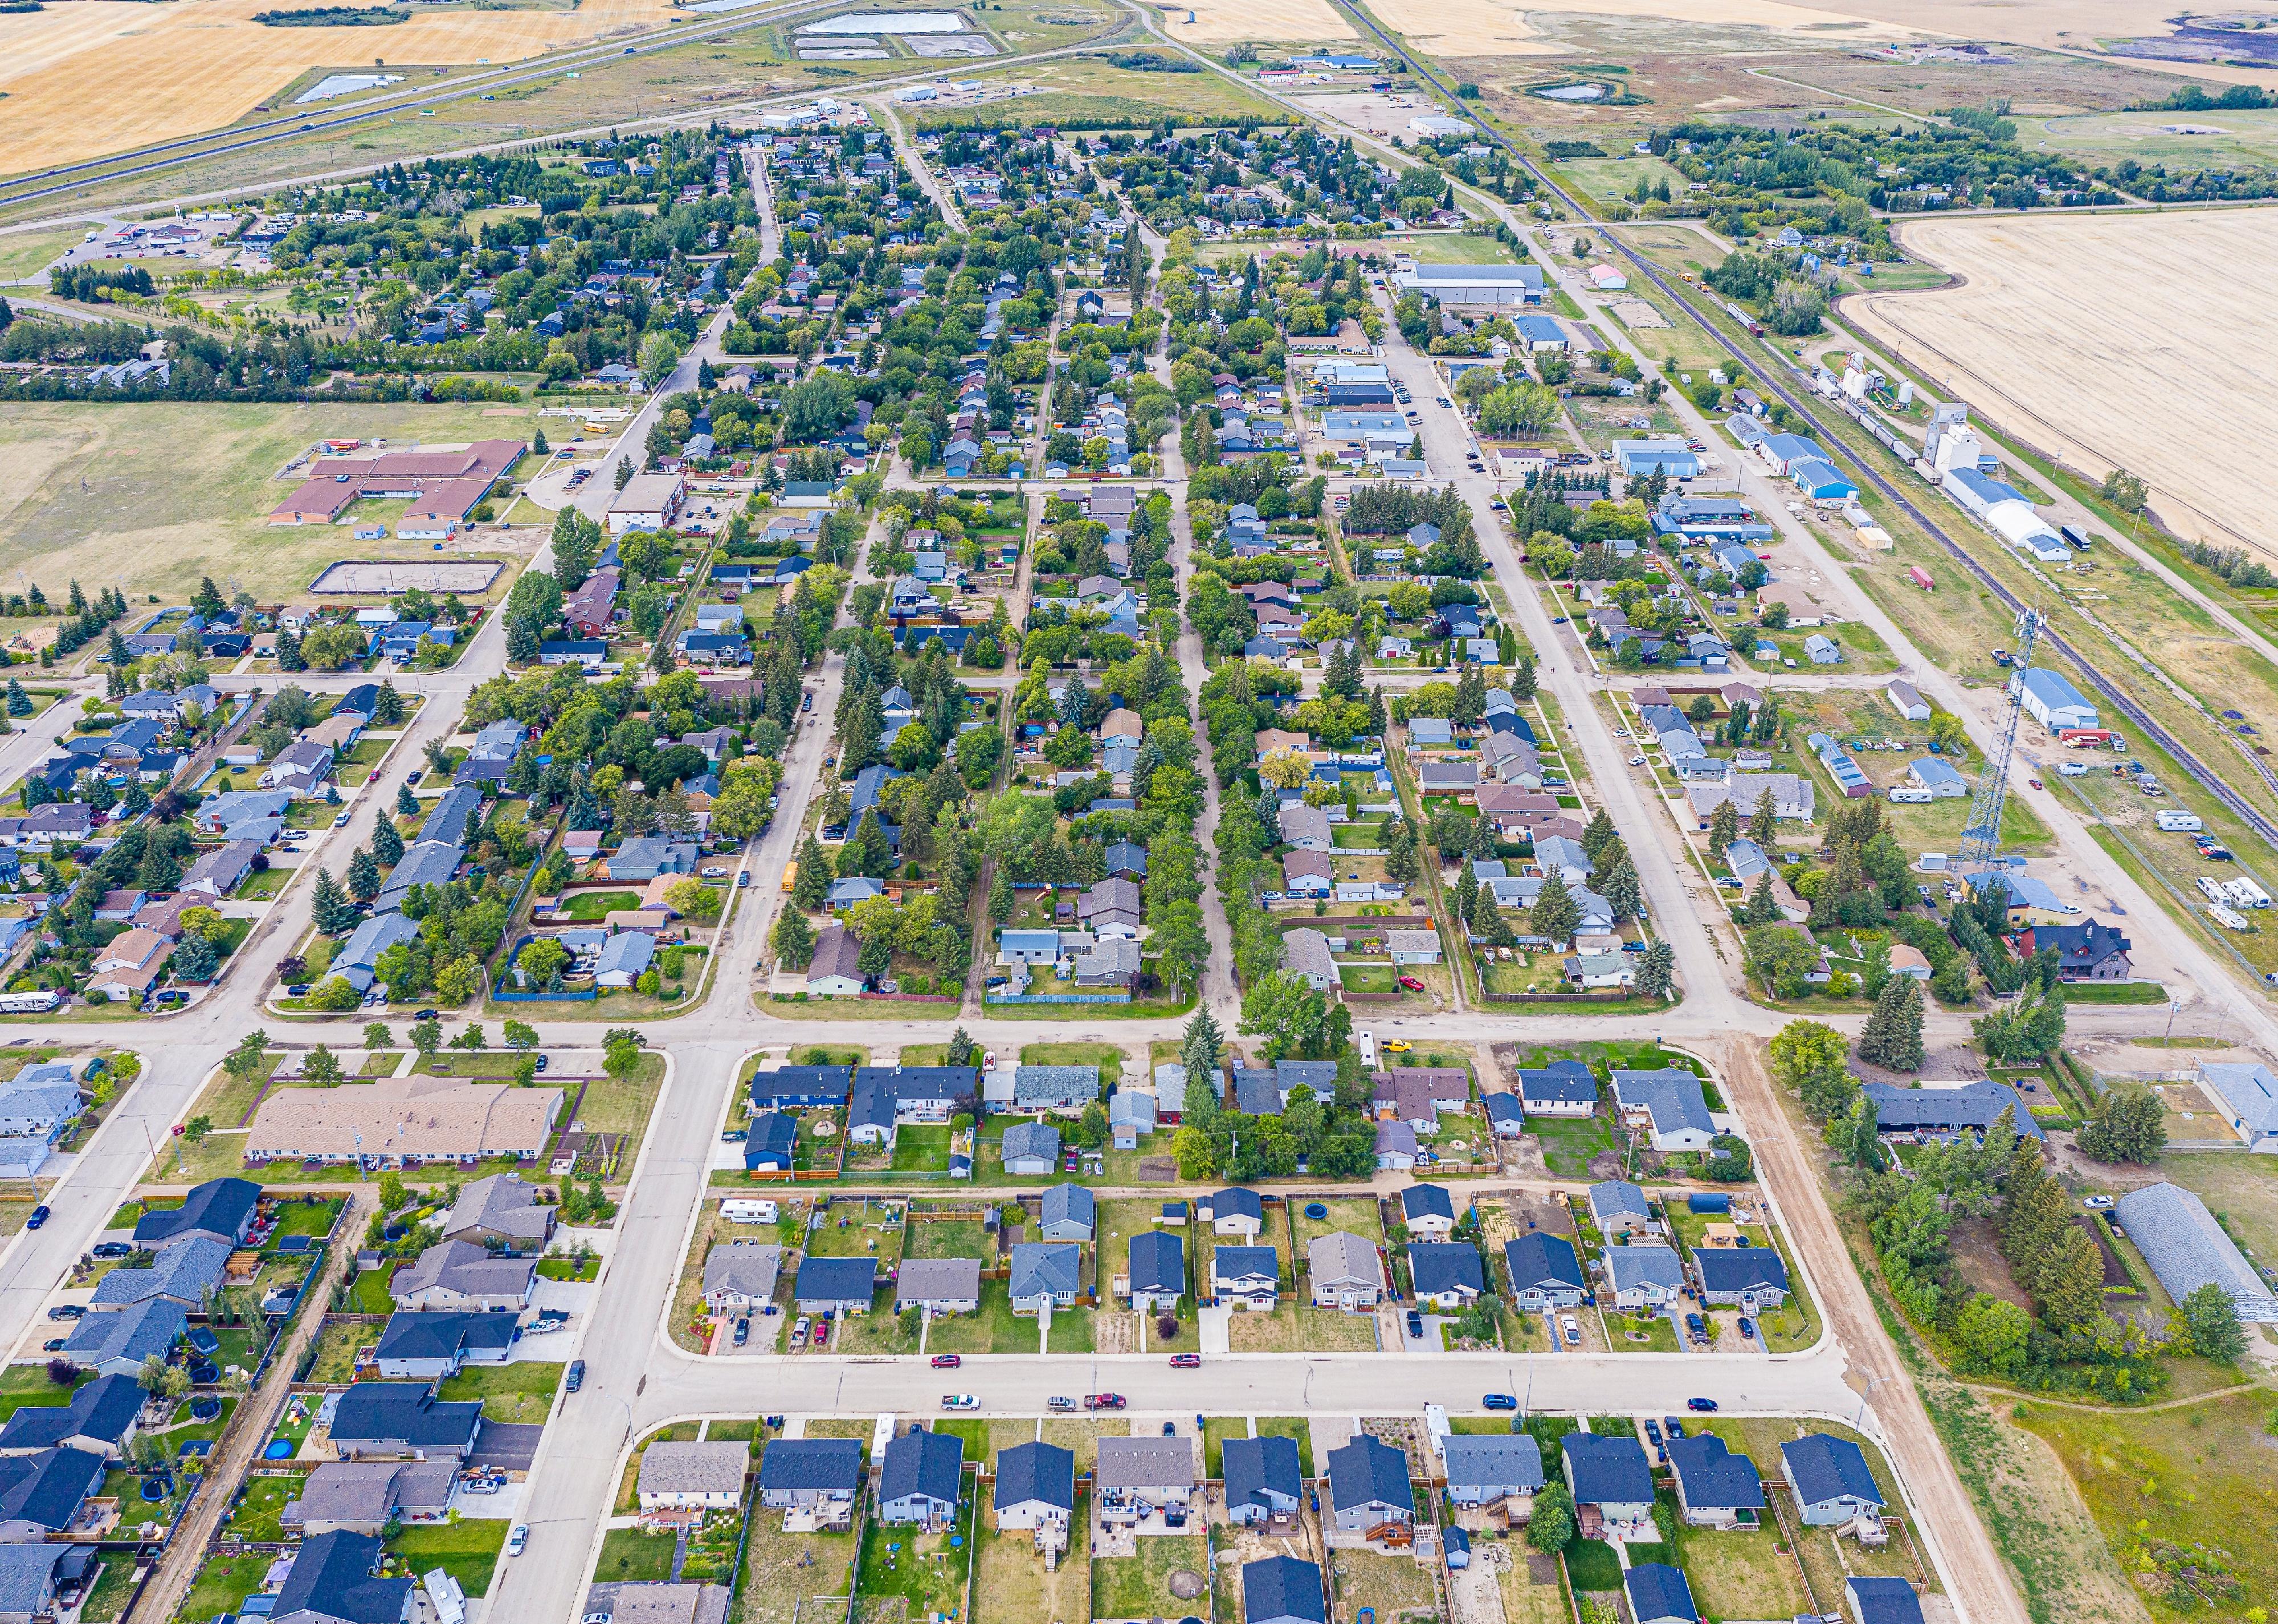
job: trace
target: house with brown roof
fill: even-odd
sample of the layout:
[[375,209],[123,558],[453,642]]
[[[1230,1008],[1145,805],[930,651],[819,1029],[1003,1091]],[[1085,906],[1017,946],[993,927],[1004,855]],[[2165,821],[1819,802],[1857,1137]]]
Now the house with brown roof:
[[383,1165],[507,1157],[532,1161],[544,1154],[562,1107],[562,1091],[428,1076],[406,1076],[328,1088],[287,1086],[271,1092],[256,1111],[244,1153],[251,1163],[288,1159],[337,1164],[358,1160]]

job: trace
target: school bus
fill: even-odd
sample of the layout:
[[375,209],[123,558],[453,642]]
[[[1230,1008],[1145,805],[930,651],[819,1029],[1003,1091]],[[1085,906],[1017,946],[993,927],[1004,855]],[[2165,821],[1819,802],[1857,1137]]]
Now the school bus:
[[797,862],[791,862],[786,864],[782,879],[781,889],[784,894],[790,893],[795,886],[799,871],[799,865]]

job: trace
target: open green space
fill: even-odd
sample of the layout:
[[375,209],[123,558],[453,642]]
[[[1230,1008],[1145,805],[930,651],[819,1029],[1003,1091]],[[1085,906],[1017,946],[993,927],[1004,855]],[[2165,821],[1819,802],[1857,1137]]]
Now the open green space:
[[386,1544],[388,1551],[401,1559],[413,1572],[423,1574],[439,1566],[449,1573],[470,1597],[485,1594],[509,1525],[506,1520],[496,1518],[463,1518],[455,1515],[453,1521],[439,1524],[421,1524],[406,1527]]
[[[1222,1444],[1228,1438],[1244,1438],[1252,1436],[1250,1418],[1212,1417],[1204,1422],[1204,1440],[1206,1477],[1215,1480],[1222,1477]],[[1301,1475],[1309,1480],[1314,1476],[1310,1427],[1304,1417],[1257,1417],[1254,1436],[1289,1437],[1298,1444]]]
[[1135,1543],[1137,1555],[1127,1558],[1095,1558],[1092,1561],[1092,1610],[1094,1618],[1177,1618],[1189,1612],[1189,1604],[1170,1592],[1168,1576],[1178,1570],[1201,1574],[1208,1572],[1205,1540],[1199,1536],[1141,1536]]
[[553,1398],[566,1365],[555,1363],[518,1362],[505,1365],[467,1367],[440,1383],[438,1397],[447,1401],[481,1400],[485,1420],[511,1424],[543,1423],[551,1411]]
[[594,1574],[597,1582],[663,1582],[669,1580],[677,1541],[670,1532],[650,1533],[633,1527],[608,1529]]

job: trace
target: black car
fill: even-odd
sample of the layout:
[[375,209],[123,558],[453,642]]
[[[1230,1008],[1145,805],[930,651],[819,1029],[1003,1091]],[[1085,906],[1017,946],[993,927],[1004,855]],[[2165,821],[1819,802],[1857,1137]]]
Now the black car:
[[413,1019],[417,1022],[440,1020],[440,1011],[433,1008],[424,1008],[415,1013]]
[[1406,1325],[1408,1335],[1412,1338],[1420,1339],[1424,1334],[1423,1320],[1419,1311],[1411,1309],[1406,1314]]
[[79,1304],[59,1304],[49,1309],[47,1314],[49,1320],[60,1321],[75,1321],[84,1317],[88,1312],[87,1306]]
[[97,1259],[112,1259],[130,1256],[134,1249],[130,1244],[120,1242],[97,1243],[91,1250],[91,1255]]
[[575,1393],[581,1389],[585,1372],[585,1361],[581,1358],[570,1362],[566,1372],[565,1383],[566,1391]]
[[43,1226],[50,1215],[50,1208],[47,1204],[42,1203],[34,1207],[27,1220],[25,1227],[28,1229],[37,1229]]
[[42,1345],[42,1351],[52,1353],[61,1352],[66,1345],[67,1338],[57,1337],[47,1340]]
[[535,1071],[544,1073],[548,1069],[549,1062],[549,1057],[542,1053],[535,1055]]
[[1713,1413],[1718,1410],[1718,1402],[1713,1399],[1701,1397],[1696,1397],[1687,1400],[1689,1410],[1701,1413]]
[[733,1346],[743,1347],[747,1344],[750,1334],[750,1321],[747,1316],[738,1319],[733,1336]]

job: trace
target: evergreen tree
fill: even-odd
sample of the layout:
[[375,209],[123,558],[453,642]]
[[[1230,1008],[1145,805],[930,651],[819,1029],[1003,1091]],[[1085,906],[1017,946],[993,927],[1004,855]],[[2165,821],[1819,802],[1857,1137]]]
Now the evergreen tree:
[[1879,1136],[1877,1107],[1862,1094],[1854,1103],[1846,1126],[1845,1139],[1846,1153],[1853,1165],[1870,1174],[1880,1170],[1884,1164],[1884,1155]]
[[392,818],[382,816],[376,821],[372,846],[372,854],[382,865],[391,867],[401,860],[404,850],[404,842]]
[[1451,715],[1454,723],[1461,726],[1477,726],[1484,719],[1486,701],[1486,684],[1480,668],[1473,663],[1466,663],[1458,678]]
[[529,664],[539,659],[541,651],[539,637],[532,624],[525,617],[509,621],[507,632],[507,653],[509,660],[521,664]]
[[178,981],[203,982],[214,976],[219,960],[213,944],[196,932],[186,932],[167,961],[167,969]]
[[1739,824],[1737,808],[1728,797],[1718,805],[1712,816],[1709,831],[1709,845],[1712,854],[1722,861],[1729,846],[1739,837]]
[[1490,817],[1483,814],[1470,820],[1470,826],[1464,847],[1464,856],[1474,861],[1493,861],[1496,853],[1494,824]]
[[1600,885],[1601,893],[1609,904],[1617,923],[1639,917],[1642,907],[1640,881],[1625,851]]
[[1371,736],[1381,739],[1389,729],[1389,716],[1380,687],[1371,687],[1368,696],[1368,726]]
[[7,684],[4,701],[6,714],[12,717],[27,716],[33,713],[34,706],[19,679],[11,677]]
[[312,894],[312,917],[317,928],[328,935],[338,936],[353,928],[357,915],[354,906],[329,869],[321,869]]
[[1666,999],[1674,986],[1674,949],[1667,940],[1656,938],[1649,944],[1641,958],[1636,975],[1636,989],[1644,996]]
[[1187,1025],[1181,1041],[1181,1062],[1186,1068],[1189,1083],[1182,1119],[1186,1124],[1204,1129],[1219,1114],[1219,1077],[1224,1053],[1223,1033],[1208,1008],[1198,1008]]
[[1420,877],[1421,869],[1418,856],[1414,827],[1404,818],[1396,816],[1390,820],[1387,839],[1387,874],[1391,880],[1413,885]]
[[1454,887],[1455,908],[1458,921],[1467,925],[1475,919],[1478,900],[1480,894],[1480,885],[1471,865],[1465,862],[1460,869]]
[[1771,889],[1771,875],[1768,870],[1759,875],[1756,885],[1750,893],[1743,913],[1743,922],[1751,926],[1773,923],[1781,918],[1780,906]]
[[401,723],[406,714],[406,707],[402,695],[394,686],[392,679],[384,679],[375,696],[372,719],[375,726],[394,726]]
[[356,901],[368,903],[377,896],[382,881],[378,867],[369,849],[358,847],[350,859],[347,873],[348,891]]
[[794,909],[810,912],[821,908],[826,901],[833,876],[831,862],[815,833],[810,829],[799,851],[798,872],[793,884],[791,900]]
[[395,810],[400,816],[417,816],[419,812],[419,804],[409,785],[406,783],[399,786],[395,800]]
[[1911,976],[1892,976],[1885,982],[1860,1038],[1858,1053],[1861,1061],[1892,1070],[1911,1072],[1919,1070],[1923,1059],[1923,1000],[1920,984]]
[[1594,815],[1585,828],[1579,843],[1594,867],[1603,867],[1599,862],[1600,856],[1609,842],[1617,837],[1616,828],[1607,810],[1601,806]]
[[2076,1142],[2083,1153],[2100,1161],[2147,1164],[2156,1160],[2167,1144],[2163,1102],[2148,1088],[2138,1084],[2110,1086],[2098,1097],[2089,1122],[2078,1132]]
[[795,907],[784,909],[772,930],[771,939],[779,969],[792,969],[804,968],[811,960],[815,943],[815,935],[804,913]]
[[1771,791],[1768,786],[1762,793],[1749,820],[1748,831],[1750,838],[1770,853],[1776,835],[1777,819]]
[[1002,925],[1011,918],[1014,905],[1014,894],[1008,869],[1001,864],[994,869],[989,896],[989,915],[993,923]]
[[305,658],[302,654],[301,640],[298,634],[289,630],[279,631],[277,638],[277,658],[280,670],[287,673],[302,671],[307,669]]
[[1546,877],[1531,910],[1532,933],[1547,938],[1555,945],[1567,941],[1582,919],[1579,906],[1568,889],[1562,876],[1555,874]]
[[1538,683],[1535,663],[1531,654],[1521,652],[1513,669],[1507,686],[1515,701],[1523,705],[1533,699],[1537,690]]
[[581,775],[575,783],[565,816],[565,827],[571,831],[593,831],[602,828],[603,820],[599,803],[585,778]]
[[172,891],[180,885],[182,875],[181,866],[167,849],[155,843],[148,847],[139,866],[136,877],[138,885],[143,889],[155,892]]

